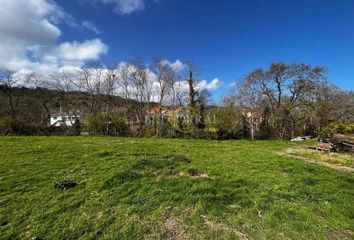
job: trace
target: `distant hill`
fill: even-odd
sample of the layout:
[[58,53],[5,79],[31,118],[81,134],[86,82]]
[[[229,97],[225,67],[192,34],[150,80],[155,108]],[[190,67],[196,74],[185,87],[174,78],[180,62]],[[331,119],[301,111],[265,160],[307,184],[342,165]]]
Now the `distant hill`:
[[32,88],[13,88],[9,89],[4,86],[0,86],[0,112],[4,113],[8,110],[7,108],[9,99],[4,92],[6,91],[11,92],[12,100],[18,109],[18,111],[26,111],[27,113],[34,108],[48,108],[49,112],[60,112],[58,111],[66,112],[79,111],[85,114],[90,112],[94,107],[97,111],[100,107],[103,112],[107,106],[108,106],[112,112],[120,112],[126,108],[138,105],[137,101],[130,99],[124,99],[119,96],[109,95],[94,95],[84,92],[75,91],[67,92],[57,90],[41,88],[34,89]]
[[85,92],[67,92],[56,90],[40,88],[35,89],[31,88],[8,88],[4,86],[0,86],[0,133],[14,132],[22,134],[41,134],[48,125],[50,114],[73,114],[78,115],[83,119],[92,114],[109,111],[110,114],[121,115],[128,119],[135,117],[133,109],[139,109],[142,104],[132,99],[124,99],[118,96],[98,95],[89,94]]

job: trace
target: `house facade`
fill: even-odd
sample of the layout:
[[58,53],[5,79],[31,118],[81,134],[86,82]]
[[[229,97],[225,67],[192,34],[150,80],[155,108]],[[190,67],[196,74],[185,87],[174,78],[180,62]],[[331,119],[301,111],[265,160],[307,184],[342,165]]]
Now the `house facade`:
[[67,114],[51,114],[50,117],[50,126],[59,127],[64,126],[68,127],[72,127],[78,119],[79,120],[80,120],[80,116],[71,115]]

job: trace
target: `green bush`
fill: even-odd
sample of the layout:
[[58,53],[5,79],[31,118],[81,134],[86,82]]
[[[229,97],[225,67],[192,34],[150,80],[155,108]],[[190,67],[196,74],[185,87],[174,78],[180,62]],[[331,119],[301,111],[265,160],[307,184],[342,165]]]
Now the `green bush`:
[[122,136],[128,134],[129,130],[129,126],[126,123],[125,119],[119,116],[115,115],[99,114],[95,114],[97,115],[93,115],[89,116],[86,123],[87,129],[91,134],[102,135],[118,135]]
[[10,131],[11,125],[11,118],[8,116],[4,116],[0,118],[0,134],[6,134]]
[[332,129],[332,130],[334,133],[345,134],[353,134],[354,132],[354,123],[347,123],[337,122]]
[[210,133],[216,135],[218,139],[239,138],[243,136],[244,123],[242,114],[237,110],[233,108],[217,108],[210,111],[208,119],[206,122],[206,125]]
[[354,134],[354,123],[349,123],[337,122],[337,123],[332,126],[333,127],[328,127],[322,130],[319,135],[320,137],[320,139],[324,140],[329,137],[333,136],[333,134]]
[[333,128],[333,132],[335,133],[339,133],[343,134],[346,133],[346,125],[344,123],[338,122],[340,123],[336,123]]

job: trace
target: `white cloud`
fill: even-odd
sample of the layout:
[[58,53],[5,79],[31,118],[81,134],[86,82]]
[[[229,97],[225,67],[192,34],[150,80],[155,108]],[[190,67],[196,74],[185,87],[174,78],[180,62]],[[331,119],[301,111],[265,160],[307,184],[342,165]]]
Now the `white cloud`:
[[220,80],[217,78],[215,78],[210,82],[209,83],[205,80],[201,80],[198,84],[197,88],[199,89],[197,90],[216,90],[220,85]]
[[170,66],[173,70],[178,71],[183,71],[187,66],[187,65],[183,63],[179,60],[178,59],[174,62],[171,62],[167,60],[163,60],[164,62],[164,64],[166,64]]
[[[114,11],[119,14],[122,15],[127,15],[131,14],[135,12],[139,12],[144,10],[147,0],[87,0],[85,1],[89,1],[93,3],[100,2],[106,4],[113,4],[114,6]],[[160,1],[156,0],[153,0],[154,3],[158,3]]]
[[99,58],[102,53],[106,53],[108,49],[106,45],[102,43],[101,39],[92,39],[94,40],[89,40],[81,43],[77,42],[68,42],[62,43],[53,50],[51,54],[44,56],[45,60],[53,61],[51,60],[57,61],[59,60],[65,62],[63,63],[70,62],[76,62],[80,63],[84,61],[91,60],[95,60],[99,59]]
[[127,14],[132,14],[130,13],[141,11],[145,9],[145,5],[143,0],[117,0],[116,2],[115,11],[116,11],[120,14],[124,15]]
[[207,86],[207,88],[210,90],[216,90],[220,85],[220,80],[217,78],[213,79]]
[[82,42],[73,42],[59,43],[59,39],[61,32],[59,25],[61,22],[65,22],[69,25],[76,26],[75,19],[68,14],[52,0],[30,0],[26,1],[20,0],[0,0],[0,34],[1,38],[0,45],[0,68],[5,68],[14,71],[23,71],[27,70],[38,71],[44,71],[57,69],[69,65],[79,66],[90,60],[96,60],[103,54],[107,52],[107,48],[101,40],[97,39],[89,40]]
[[92,31],[96,33],[97,34],[101,33],[100,32],[100,31],[94,23],[89,21],[83,21],[82,24],[83,27]]

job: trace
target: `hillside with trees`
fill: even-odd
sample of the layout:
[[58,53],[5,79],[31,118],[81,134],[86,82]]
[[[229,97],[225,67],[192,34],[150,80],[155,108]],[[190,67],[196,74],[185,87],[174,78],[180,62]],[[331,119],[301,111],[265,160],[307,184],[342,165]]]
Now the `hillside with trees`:
[[[115,135],[185,137],[195,137],[225,139],[245,138],[260,139],[289,139],[301,135],[317,136],[333,132],[354,133],[354,93],[344,91],[333,85],[326,78],[326,70],[322,67],[303,64],[272,63],[268,69],[258,69],[246,74],[244,78],[237,82],[219,104],[213,104],[210,100],[210,93],[201,87],[197,78],[199,70],[192,64],[188,64],[182,68],[177,68],[167,64],[165,60],[156,57],[150,65],[138,60],[108,68],[100,65],[96,65],[42,75],[32,72],[20,75],[4,70],[0,73],[0,134],[50,135],[55,134],[77,135],[84,132],[96,135]],[[50,115],[58,112],[78,116],[78,120],[74,127],[56,127],[49,124]]]

